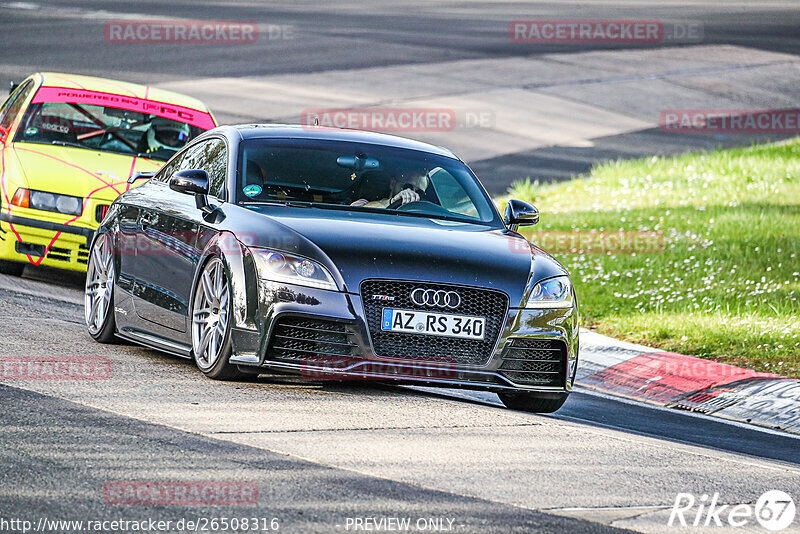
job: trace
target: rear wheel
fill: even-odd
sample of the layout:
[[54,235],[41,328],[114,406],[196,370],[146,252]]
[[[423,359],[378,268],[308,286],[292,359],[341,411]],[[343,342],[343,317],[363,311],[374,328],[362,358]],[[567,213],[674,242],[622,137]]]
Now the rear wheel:
[[107,234],[102,234],[96,241],[92,249],[87,267],[87,271],[85,291],[85,320],[89,334],[97,341],[101,343],[116,343],[115,330],[115,320],[113,311],[114,267],[114,258],[111,241]]
[[232,352],[231,336],[230,332],[231,298],[230,284],[225,273],[224,265],[219,257],[212,257],[205,265],[198,279],[192,306],[192,344],[194,357],[197,367],[207,376],[214,379],[227,380],[240,378],[244,375],[237,367],[228,362]]
[[24,263],[7,261],[5,260],[0,260],[0,274],[5,274],[15,276],[21,276],[23,272],[25,265]]
[[543,396],[525,392],[503,392],[497,394],[505,406],[512,409],[536,413],[552,413],[560,409],[569,395],[565,393],[554,396]]

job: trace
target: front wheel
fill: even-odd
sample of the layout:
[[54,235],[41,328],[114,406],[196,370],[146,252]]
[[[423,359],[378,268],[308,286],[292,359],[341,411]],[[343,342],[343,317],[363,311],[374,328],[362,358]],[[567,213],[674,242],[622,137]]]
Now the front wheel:
[[555,396],[544,396],[533,393],[513,391],[515,392],[504,392],[498,393],[499,398],[507,408],[529,412],[538,413],[551,413],[555,412],[562,407],[568,397],[568,393],[559,394]]
[[115,333],[115,320],[113,307],[114,297],[114,257],[111,240],[107,233],[97,238],[91,252],[87,268],[85,291],[85,320],[89,334],[98,342],[107,344],[116,342]]
[[198,279],[192,306],[192,344],[194,357],[197,367],[207,376],[214,379],[227,380],[240,378],[242,374],[236,366],[229,363],[232,350],[230,329],[231,305],[231,297],[230,284],[227,278],[222,260],[218,257],[212,257],[205,265]]

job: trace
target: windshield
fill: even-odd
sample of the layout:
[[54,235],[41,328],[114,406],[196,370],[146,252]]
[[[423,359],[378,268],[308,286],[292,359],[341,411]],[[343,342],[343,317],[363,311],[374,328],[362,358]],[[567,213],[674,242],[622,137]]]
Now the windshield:
[[[194,111],[190,120],[177,113],[170,114],[164,111],[167,105],[146,100],[91,92],[66,90],[56,95],[52,88],[41,88],[21,120],[14,142],[49,144],[146,157],[150,159],[165,161],[192,139],[214,125],[210,115]],[[105,95],[109,105],[87,103],[87,99],[94,95]]]
[[474,176],[463,163],[455,159],[419,151],[352,142],[285,139],[259,139],[242,142],[239,153],[238,201],[245,204],[266,202],[305,203],[324,208],[358,210],[484,223],[496,221],[497,215],[490,200]]

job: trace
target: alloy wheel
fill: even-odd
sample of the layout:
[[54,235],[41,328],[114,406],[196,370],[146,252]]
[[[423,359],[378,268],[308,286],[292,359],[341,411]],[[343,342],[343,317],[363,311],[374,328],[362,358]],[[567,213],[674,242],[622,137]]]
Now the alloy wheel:
[[229,319],[230,295],[222,261],[218,258],[212,258],[203,269],[198,282],[193,303],[192,316],[192,342],[196,364],[203,370],[208,370],[216,363],[222,353]]
[[92,250],[87,270],[85,293],[85,319],[89,332],[94,335],[98,334],[103,328],[111,307],[114,278],[114,263],[110,240],[107,235],[102,235],[96,242]]

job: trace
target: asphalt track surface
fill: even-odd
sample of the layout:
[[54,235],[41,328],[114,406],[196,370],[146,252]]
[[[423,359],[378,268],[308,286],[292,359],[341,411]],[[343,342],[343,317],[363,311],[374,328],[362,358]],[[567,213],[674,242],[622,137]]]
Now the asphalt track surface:
[[[400,387],[379,384],[307,382],[289,377],[263,375],[254,380],[232,383],[209,381],[190,362],[132,345],[103,346],[91,341],[82,324],[81,276],[29,268],[23,278],[0,275],[0,359],[35,356],[92,356],[109,359],[113,373],[101,381],[0,379],[0,510],[5,518],[85,520],[246,516],[277,517],[284,532],[346,532],[347,518],[369,517],[452,518],[454,532],[592,532],[619,527],[648,532],[661,531],[677,493],[719,493],[724,503],[753,502],[765,491],[778,488],[796,496],[800,491],[800,438],[577,391],[557,414],[544,416],[506,410],[492,394]],[[259,487],[258,503],[238,506],[109,505],[104,498],[104,485],[124,481],[240,481]]]
[[[702,23],[706,44],[732,44],[800,55],[800,10],[792,0],[765,2],[710,0],[694,2],[665,2],[658,0],[571,2],[562,1],[522,2],[451,1],[443,2],[378,0],[371,2],[256,2],[162,1],[112,2],[63,0],[43,2],[0,2],[0,45],[3,51],[1,83],[30,73],[31,69],[92,72],[150,84],[165,80],[212,76],[248,76],[283,73],[296,73],[461,59],[519,56],[634,46],[591,44],[577,45],[521,46],[508,38],[508,21],[519,19],[661,19]],[[205,45],[201,47],[133,45],[121,49],[104,41],[103,25],[108,18],[116,16],[255,21],[263,26],[292,26],[292,39],[268,39],[268,35],[256,44],[245,46]],[[32,9],[8,9],[8,5],[29,5]]]
[[[23,279],[0,276],[0,357],[97,356],[111,360],[112,377],[98,381],[27,381],[0,379],[0,518],[76,520],[254,516],[279,519],[283,532],[345,532],[348,517],[453,518],[454,532],[593,532],[622,528],[665,533],[668,510],[679,491],[698,495],[719,492],[724,503],[753,503],[764,491],[778,489],[800,497],[800,441],[795,437],[628,402],[579,390],[556,415],[540,416],[505,410],[493,395],[364,384],[310,383],[273,375],[235,384],[207,381],[190,362],[131,345],[99,346],[88,337],[82,325],[81,277],[30,268]],[[575,51],[569,47],[524,48],[509,42],[505,33],[509,20],[517,18],[668,18],[703,22],[706,43],[732,44],[800,55],[800,13],[795,2],[590,2],[579,5],[562,2],[333,3],[171,2],[64,2],[0,5],[0,84],[38,70],[76,71],[152,84],[212,76],[250,76]],[[123,51],[102,41],[102,28],[108,12],[169,18],[255,20],[264,25],[292,26],[296,37],[240,47],[128,47]],[[105,484],[116,481],[241,481],[258,486],[258,503],[245,506],[110,506],[102,495]]]

